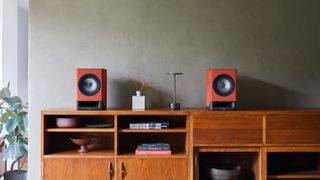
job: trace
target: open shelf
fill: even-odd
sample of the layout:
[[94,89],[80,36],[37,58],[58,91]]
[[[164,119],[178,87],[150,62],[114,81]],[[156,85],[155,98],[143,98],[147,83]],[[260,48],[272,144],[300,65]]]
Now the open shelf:
[[97,149],[86,153],[80,153],[76,151],[78,150],[70,150],[58,152],[48,154],[44,155],[44,158],[105,158],[114,157],[114,151],[109,149]]
[[113,132],[115,131],[114,128],[88,128],[82,127],[84,128],[50,128],[46,129],[46,132]]
[[118,128],[121,129],[129,129],[129,124],[132,123],[149,123],[154,122],[158,123],[163,122],[168,122],[169,124],[169,128],[172,129],[186,129],[187,125],[187,116],[185,115],[140,115],[118,115]]
[[270,175],[269,174],[268,179],[320,179],[320,170],[305,170],[307,171],[302,171],[290,173],[274,175]]
[[171,128],[173,129],[169,128],[171,129],[119,129],[118,132],[136,133],[140,133],[138,132],[145,133],[168,133],[183,132],[187,132],[187,129],[183,128]]
[[[152,133],[146,132],[133,132],[131,133],[119,133],[118,136],[118,154],[121,155],[132,156],[136,157],[135,155],[135,151],[137,147],[139,144],[148,143],[161,143],[161,142],[170,144],[170,148],[172,152],[172,155],[161,155],[164,157],[175,157],[175,155],[181,155],[186,156],[186,133],[182,132],[166,133],[162,133],[156,132]],[[149,155],[153,157],[157,155]],[[136,155],[139,156],[143,156],[141,155]]]
[[143,159],[148,158],[187,158],[186,153],[184,152],[176,152],[169,155],[135,155],[135,153],[122,153],[117,156],[120,158],[145,158]]
[[268,154],[268,179],[320,179],[320,158],[319,153],[315,152],[273,152]]
[[[56,118],[60,118],[63,117],[63,118],[68,117],[76,117],[80,119],[80,124],[78,128],[87,128],[84,126],[88,125],[93,124],[109,123],[113,125],[114,125],[114,116],[112,115],[80,115],[82,116],[76,115],[45,115],[44,118],[44,128],[47,129],[58,128],[56,125]],[[69,128],[60,128],[63,129],[71,129]],[[113,129],[113,127],[110,127],[109,129]],[[94,129],[100,129],[98,128],[91,128]],[[104,128],[107,129],[108,129],[108,128]]]
[[[97,133],[95,132],[56,132],[54,133],[48,132],[46,133],[45,134],[45,139],[43,153],[44,157],[49,157],[46,155],[64,155],[69,154],[73,156],[79,156],[83,155],[87,156],[94,155],[98,155],[102,153],[110,154],[111,152],[114,153],[114,133],[106,132]],[[79,136],[94,136],[95,138],[95,142],[94,142],[87,147],[91,151],[87,153],[82,153],[82,154],[77,152],[80,146],[74,144],[70,139],[70,137],[76,137]]]
[[259,152],[200,152],[199,155],[199,179],[211,179],[209,175],[209,172],[210,168],[218,168],[222,166],[229,165],[240,166],[241,168],[240,174],[238,179],[252,180],[256,180],[260,179],[259,168],[260,170],[259,163]]

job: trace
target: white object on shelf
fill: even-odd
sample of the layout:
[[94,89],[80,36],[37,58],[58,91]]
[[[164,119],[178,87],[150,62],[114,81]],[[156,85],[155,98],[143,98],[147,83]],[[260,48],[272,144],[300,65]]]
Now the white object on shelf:
[[141,91],[136,91],[136,96],[132,96],[132,109],[135,110],[145,110],[145,96],[141,96]]

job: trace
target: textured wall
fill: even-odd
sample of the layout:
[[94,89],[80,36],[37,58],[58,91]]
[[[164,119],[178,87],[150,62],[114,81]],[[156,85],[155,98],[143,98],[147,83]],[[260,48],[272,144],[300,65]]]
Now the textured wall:
[[320,65],[320,1],[314,0],[303,1],[299,0],[270,0],[266,1],[256,0],[95,0],[30,0],[30,60],[29,64],[30,140],[30,164],[29,177],[37,180],[40,176],[40,110],[44,108],[59,107],[75,107],[75,68],[80,67],[104,67],[108,69],[108,107],[130,107],[133,90],[123,79],[130,77],[140,77],[156,83],[155,88],[147,93],[148,105],[152,107],[166,107],[170,100],[170,79],[164,73],[174,71],[184,72],[183,76],[178,79],[178,99],[184,107],[203,107],[205,102],[205,69],[210,68],[237,68],[239,71],[240,107],[320,107],[320,73],[319,69]]

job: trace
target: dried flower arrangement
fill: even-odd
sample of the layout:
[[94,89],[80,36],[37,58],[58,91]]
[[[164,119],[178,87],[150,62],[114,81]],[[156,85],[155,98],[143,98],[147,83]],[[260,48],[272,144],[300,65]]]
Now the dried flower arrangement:
[[140,91],[142,93],[144,90],[152,88],[152,86],[155,84],[152,82],[150,82],[142,80],[132,79],[127,80],[130,81],[134,87],[136,91]]

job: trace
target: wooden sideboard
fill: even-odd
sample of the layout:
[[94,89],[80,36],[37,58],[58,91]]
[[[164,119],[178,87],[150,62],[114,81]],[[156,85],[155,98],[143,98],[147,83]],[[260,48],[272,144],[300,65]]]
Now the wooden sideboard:
[[[42,110],[42,130],[41,139],[42,179],[47,180],[64,179],[68,180],[79,179],[130,179],[134,180],[141,179],[155,180],[160,179],[180,180],[203,179],[208,179],[207,171],[210,167],[225,163],[230,163],[242,166],[240,179],[250,180],[283,179],[320,179],[320,110],[249,110],[227,111],[209,111],[198,109],[185,109],[180,111],[158,110],[135,111],[127,110],[81,111],[64,109],[60,110]],[[82,123],[93,122],[106,122],[114,124],[113,128],[57,128],[54,121],[58,117],[69,117],[72,116],[80,117]],[[138,156],[134,152],[137,145],[146,142],[166,142],[171,145],[172,155]],[[76,151],[78,147],[72,144],[68,138],[75,135],[95,135],[97,140],[92,146],[92,151],[81,154]],[[157,122],[167,120],[170,124],[170,129],[153,130],[139,129],[129,129],[129,122]]]

